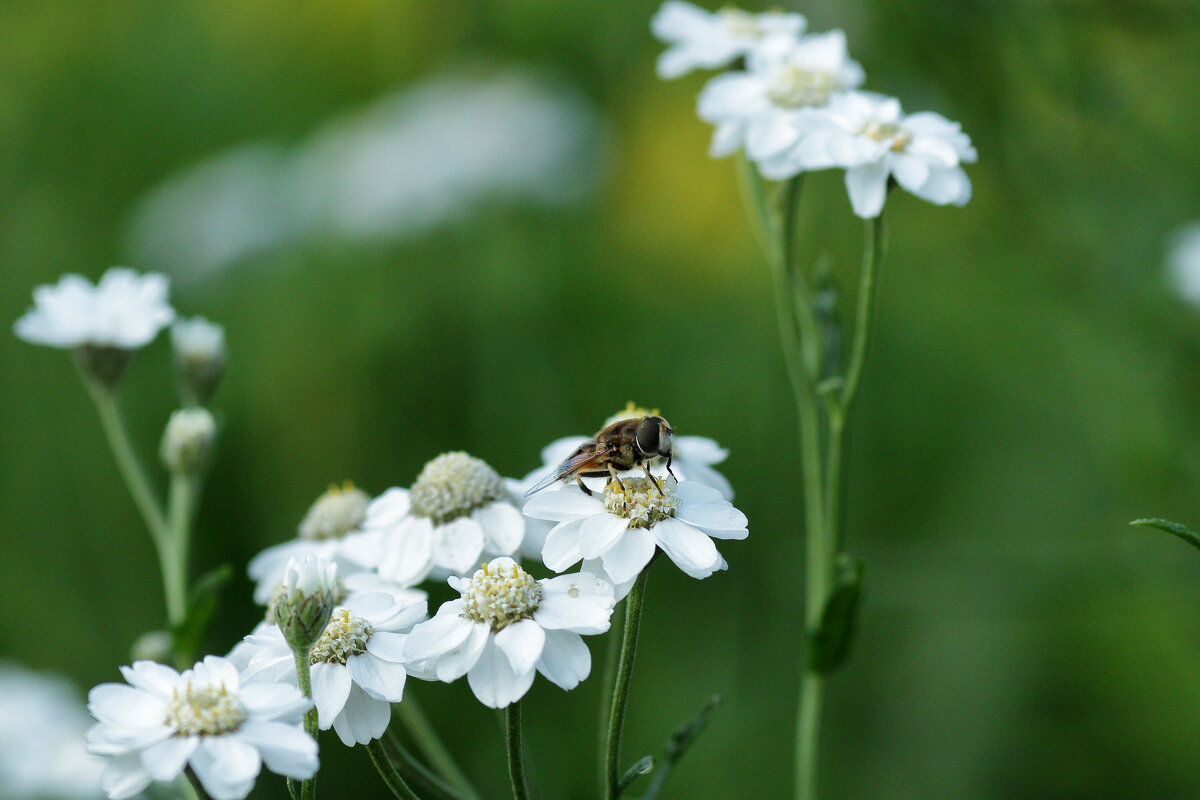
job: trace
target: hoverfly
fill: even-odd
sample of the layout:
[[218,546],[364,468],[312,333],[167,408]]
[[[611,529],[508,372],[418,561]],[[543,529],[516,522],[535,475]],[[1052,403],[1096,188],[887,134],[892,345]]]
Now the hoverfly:
[[673,430],[664,418],[654,415],[649,415],[616,421],[600,430],[591,440],[582,444],[551,473],[526,492],[527,497],[559,481],[566,482],[574,479],[586,495],[592,496],[593,492],[583,483],[582,478],[607,476],[609,484],[614,481],[623,489],[618,473],[640,466],[661,493],[663,487],[650,471],[648,463],[658,458],[665,458],[668,475],[675,477],[671,469]]

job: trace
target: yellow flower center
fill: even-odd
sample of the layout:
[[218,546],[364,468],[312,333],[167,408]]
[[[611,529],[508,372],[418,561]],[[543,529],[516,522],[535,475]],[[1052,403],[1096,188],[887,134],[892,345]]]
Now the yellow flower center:
[[822,105],[827,102],[831,93],[839,88],[836,77],[829,71],[810,69],[794,63],[789,63],[777,70],[767,91],[768,98],[776,105],[788,109]]
[[453,452],[440,455],[426,464],[410,491],[411,512],[415,515],[430,518],[437,526],[468,515],[473,511],[503,498],[506,494],[503,479],[486,463],[463,452]]
[[230,694],[224,685],[196,687],[189,681],[182,694],[176,689],[168,703],[165,724],[173,728],[178,736],[212,736],[230,733],[237,730],[247,717],[247,713],[240,705],[234,695]]
[[607,511],[615,515],[629,519],[629,528],[649,528],[661,520],[675,516],[679,501],[675,491],[675,482],[668,478],[661,481],[662,491],[647,477],[622,477],[623,489],[614,481],[604,487],[604,504]]
[[327,626],[310,652],[310,663],[332,663],[345,664],[350,657],[367,652],[367,645],[375,629],[364,619],[347,608],[340,607],[335,609]]
[[463,591],[464,609],[463,615],[470,620],[488,624],[494,633],[514,623],[531,617],[540,605],[542,594],[541,586],[530,574],[515,564],[509,569],[492,572],[485,563],[481,569],[476,571]]

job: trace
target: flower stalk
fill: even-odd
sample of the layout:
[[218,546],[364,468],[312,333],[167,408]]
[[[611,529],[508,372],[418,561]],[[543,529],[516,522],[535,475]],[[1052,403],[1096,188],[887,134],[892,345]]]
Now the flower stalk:
[[419,798],[408,785],[390,760],[380,739],[373,739],[366,746],[367,751],[373,763],[387,787],[398,800],[419,800]]
[[622,733],[638,640],[645,590],[651,562],[638,576],[626,599],[625,620],[620,653],[615,681],[613,685],[605,751],[604,796],[607,800],[616,800],[620,794],[620,753]]
[[530,796],[526,778],[522,734],[522,724],[521,701],[519,700],[506,707],[504,713],[505,719],[507,755],[509,775],[513,791],[514,800],[529,800]]
[[410,692],[406,692],[404,699],[393,707],[395,715],[399,718],[430,765],[464,800],[480,800],[480,796],[452,756],[439,736],[417,700]]
[[[299,689],[307,698],[312,699],[312,692],[310,662],[310,648],[293,648],[293,653]],[[304,731],[315,740],[318,735],[318,712],[314,706],[305,712],[303,722]],[[301,781],[299,795],[300,800],[314,800],[316,796],[316,776]]]

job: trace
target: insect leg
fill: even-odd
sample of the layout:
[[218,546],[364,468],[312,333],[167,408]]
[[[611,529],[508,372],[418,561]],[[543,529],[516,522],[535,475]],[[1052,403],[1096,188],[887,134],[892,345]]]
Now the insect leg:
[[651,472],[648,465],[643,462],[642,466],[647,477],[656,487],[660,493],[661,496],[666,497],[661,483]]
[[582,475],[576,474],[576,480],[578,484],[584,493],[588,496],[592,496],[593,494],[592,490],[585,485],[582,480]]
[[672,478],[678,482],[678,478],[676,477],[671,469],[673,454],[667,456],[666,469],[668,473]]
[[617,484],[620,490],[624,492],[625,488],[621,482],[619,477],[615,468],[612,464],[608,464],[608,468],[610,475],[610,482],[614,480]]

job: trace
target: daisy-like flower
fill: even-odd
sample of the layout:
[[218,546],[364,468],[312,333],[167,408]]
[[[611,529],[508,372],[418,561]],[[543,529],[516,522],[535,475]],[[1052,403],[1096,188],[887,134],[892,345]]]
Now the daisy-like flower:
[[787,38],[799,36],[805,28],[805,18],[798,14],[773,12],[754,14],[730,7],[717,12],[710,12],[682,0],[667,0],[651,20],[651,29],[655,36],[671,46],[658,57],[657,68],[659,76],[665,79],[677,78],[697,68],[718,68],[750,53],[761,45],[764,40],[778,37]]
[[135,350],[149,343],[161,329],[172,322],[176,313],[168,303],[168,279],[157,272],[140,275],[129,268],[115,267],[106,272],[94,287],[83,275],[65,274],[56,285],[41,285],[34,291],[35,306],[16,322],[14,328],[16,335],[30,343],[69,349],[88,346]]
[[590,674],[590,653],[580,634],[601,634],[609,628],[614,602],[613,588],[607,581],[583,572],[538,581],[508,557],[493,559],[470,577],[450,577],[449,584],[461,594],[461,598],[444,603],[433,618],[413,628],[405,648],[406,657],[415,662],[426,662],[438,679],[449,683],[465,675],[472,690],[479,701],[492,708],[503,708],[523,698],[538,671],[563,690],[571,690]]
[[[403,649],[408,632],[427,615],[425,598],[379,592],[351,596],[334,610],[324,631],[313,646],[310,655],[312,692],[321,730],[332,728],[345,745],[365,744],[382,736],[390,718],[390,704],[401,701],[407,674],[404,662]],[[247,678],[296,683],[293,654],[277,625],[259,626],[235,651],[237,660],[246,664],[244,672]]]
[[728,566],[713,543],[713,539],[744,539],[748,534],[746,517],[715,490],[694,481],[661,480],[662,491],[647,478],[630,476],[606,485],[601,493],[588,496],[574,486],[535,495],[523,507],[526,515],[559,523],[548,534],[543,551],[544,564],[558,573],[583,560],[583,570],[606,578],[617,587],[617,596],[622,598],[659,548],[684,572],[694,578],[703,579]]
[[332,486],[315,501],[298,527],[298,538],[268,548],[254,557],[248,565],[248,574],[256,583],[254,598],[259,605],[266,605],[279,582],[290,559],[311,553],[337,564],[339,576],[343,578],[364,569],[362,552],[374,552],[372,539],[357,532],[360,525],[364,522],[370,497],[348,480],[340,486]]
[[701,118],[716,125],[710,152],[715,157],[730,155],[744,145],[749,158],[757,161],[771,160],[795,147],[806,130],[799,124],[804,109],[824,106],[835,93],[857,87],[865,80],[861,66],[849,58],[843,31],[837,30],[823,34],[804,37],[798,40],[773,40],[749,55],[746,71],[727,72],[710,80],[701,93],[698,107]]
[[525,535],[525,522],[512,497],[504,479],[483,461],[462,452],[449,452],[441,455],[427,463],[410,490],[392,488],[371,503],[363,527],[365,534],[379,537],[380,549],[373,561],[382,577],[401,585],[411,585],[422,581],[436,568],[459,574],[478,562],[484,553],[506,555],[517,552]]
[[215,800],[239,800],[251,791],[263,763],[274,772],[297,779],[308,779],[318,770],[317,743],[301,729],[302,716],[312,703],[292,686],[243,680],[234,665],[221,657],[209,656],[181,674],[169,667],[145,660],[121,669],[128,684],[108,683],[93,688],[89,695],[89,709],[99,722],[86,735],[90,752],[112,757],[103,774],[101,786],[111,800],[131,797],[145,789],[152,781],[171,781],[190,765],[207,794]]
[[855,214],[863,218],[876,218],[882,211],[889,178],[914,195],[938,205],[965,205],[971,197],[971,183],[961,165],[977,161],[977,153],[961,126],[936,113],[926,112],[904,115],[898,99],[867,92],[847,92],[833,97],[826,108],[808,112],[802,125],[806,131],[799,161],[807,169],[842,167],[847,169],[845,181]]

